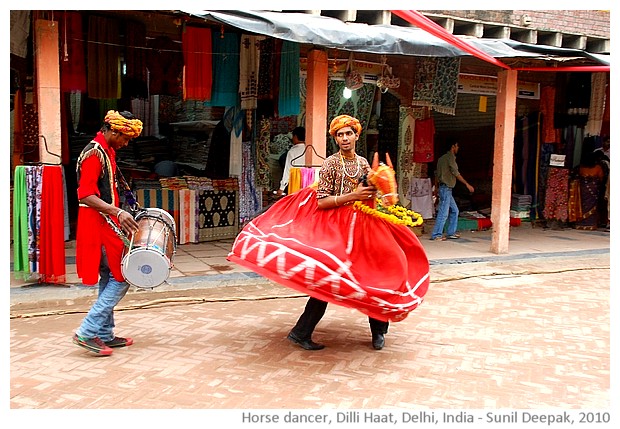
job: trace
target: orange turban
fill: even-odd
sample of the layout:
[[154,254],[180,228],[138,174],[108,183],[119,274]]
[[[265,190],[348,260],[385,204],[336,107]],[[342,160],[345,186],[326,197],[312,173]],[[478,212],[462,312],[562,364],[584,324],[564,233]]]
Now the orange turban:
[[137,119],[128,119],[124,117],[118,112],[113,110],[109,110],[105,117],[104,122],[109,124],[111,129],[119,132],[123,134],[127,135],[132,138],[136,138],[141,134],[143,125],[141,121]]
[[360,134],[362,130],[361,124],[359,120],[351,116],[347,115],[339,115],[332,120],[330,126],[329,132],[331,136],[335,136],[338,130],[345,127],[350,127],[354,130],[356,134]]

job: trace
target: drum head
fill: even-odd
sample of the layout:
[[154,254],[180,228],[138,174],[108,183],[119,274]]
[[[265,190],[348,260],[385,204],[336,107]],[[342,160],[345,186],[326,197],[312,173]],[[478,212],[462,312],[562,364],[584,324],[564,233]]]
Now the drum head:
[[176,224],[173,217],[165,210],[158,208],[148,208],[143,211],[139,212],[136,216],[136,221],[138,221],[141,217],[148,216],[160,219],[163,222],[170,228],[174,231],[176,228]]
[[145,248],[136,248],[124,256],[122,262],[122,271],[128,283],[141,288],[151,288],[156,287],[162,284],[168,279],[170,272],[170,262],[167,257],[158,252]]

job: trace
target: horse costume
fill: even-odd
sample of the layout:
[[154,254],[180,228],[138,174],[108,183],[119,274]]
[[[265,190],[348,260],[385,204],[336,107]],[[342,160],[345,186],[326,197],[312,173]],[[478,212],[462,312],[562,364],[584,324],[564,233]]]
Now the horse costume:
[[377,198],[367,203],[357,202],[330,209],[318,209],[315,186],[310,186],[283,198],[247,224],[235,239],[228,259],[278,283],[324,301],[355,309],[373,318],[383,321],[400,321],[421,304],[429,286],[429,263],[424,249],[410,227],[422,223],[421,216],[402,207],[395,206],[398,200],[394,170],[387,155],[387,165],[379,163],[376,153],[367,180],[378,189]]

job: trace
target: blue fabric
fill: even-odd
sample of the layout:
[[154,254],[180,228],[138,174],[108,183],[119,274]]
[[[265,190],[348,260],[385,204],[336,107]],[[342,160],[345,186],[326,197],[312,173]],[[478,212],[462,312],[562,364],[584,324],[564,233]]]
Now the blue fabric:
[[89,311],[76,333],[81,337],[90,338],[98,337],[104,342],[112,340],[115,336],[113,331],[115,326],[113,312],[114,308],[126,294],[130,285],[126,282],[119,282],[111,275],[104,249],[103,251],[100,269],[100,276],[98,298]]
[[459,210],[452,194],[452,188],[444,185],[439,185],[439,200],[435,225],[432,232],[431,239],[442,236],[446,220],[448,221],[447,230],[447,236],[453,235],[457,232]]
[[239,36],[231,32],[225,32],[223,38],[216,34],[212,39],[213,59],[213,74],[212,93],[211,100],[203,103],[208,106],[235,106],[240,104],[239,95],[239,73],[240,43]]
[[301,110],[300,105],[301,98],[300,93],[300,44],[284,40],[282,45],[280,69],[280,80],[278,106],[278,116],[282,117],[287,116],[299,115]]

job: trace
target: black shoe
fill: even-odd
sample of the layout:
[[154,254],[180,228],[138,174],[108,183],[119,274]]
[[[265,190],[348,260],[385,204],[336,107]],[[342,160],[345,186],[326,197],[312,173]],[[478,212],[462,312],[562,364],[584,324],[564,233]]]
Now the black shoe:
[[301,346],[303,349],[308,350],[320,350],[326,347],[322,344],[316,343],[311,340],[312,339],[303,340],[299,338],[294,334],[292,332],[288,334],[287,338],[292,342]]
[[384,347],[385,343],[385,338],[383,333],[373,333],[372,336],[372,344],[374,349],[376,350],[380,350]]

